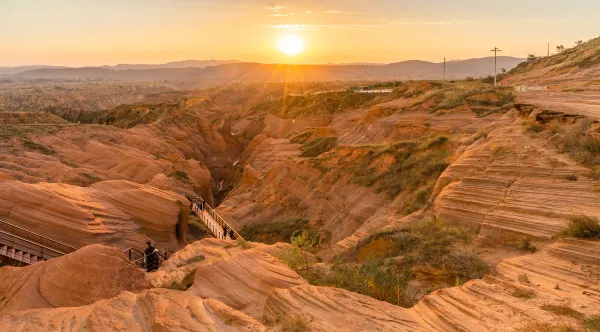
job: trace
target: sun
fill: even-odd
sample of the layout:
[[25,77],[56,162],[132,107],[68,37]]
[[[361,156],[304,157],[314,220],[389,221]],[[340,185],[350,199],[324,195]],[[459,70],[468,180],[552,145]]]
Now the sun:
[[289,56],[294,56],[304,51],[305,46],[302,38],[297,35],[293,34],[281,36],[278,42],[278,47],[280,51]]

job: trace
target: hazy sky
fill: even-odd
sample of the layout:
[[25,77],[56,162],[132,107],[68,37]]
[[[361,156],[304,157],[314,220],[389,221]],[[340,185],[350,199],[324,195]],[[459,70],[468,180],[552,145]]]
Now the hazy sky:
[[[600,34],[600,0],[417,0],[304,0],[282,1],[238,0],[0,0],[0,66],[39,64],[70,65],[75,66],[126,63],[158,63],[191,59],[237,59],[247,61],[304,63],[355,62],[392,62],[413,59],[441,61],[445,55],[448,59],[460,59],[492,55],[490,51],[496,44],[503,50],[502,55],[525,56],[530,53],[545,55],[548,41],[571,47],[577,39],[587,40]],[[281,34],[299,34],[306,42],[306,51],[297,57],[284,56],[275,46]]]

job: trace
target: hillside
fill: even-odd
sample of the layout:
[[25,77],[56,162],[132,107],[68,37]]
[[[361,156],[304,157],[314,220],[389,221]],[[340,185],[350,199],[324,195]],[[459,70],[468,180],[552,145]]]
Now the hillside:
[[[233,81],[244,82],[283,82],[353,80],[434,79],[441,79],[443,75],[443,64],[420,61],[405,61],[386,65],[288,65],[249,63],[236,63],[224,64],[202,68],[184,68],[180,66],[154,68],[145,66],[132,68],[127,67],[79,68],[53,69],[49,68],[26,71],[6,77],[14,79],[51,79],[66,80],[89,79],[112,80],[133,82],[197,80],[208,80],[216,84]],[[456,61],[447,63],[447,79],[486,76],[493,72],[493,62],[491,57]],[[500,68],[512,69],[524,59],[509,57],[498,57]]]
[[506,86],[517,85],[543,85],[562,86],[566,87],[583,85],[587,86],[592,85],[598,85],[598,77],[600,77],[600,37],[590,40],[580,45],[566,49],[562,52],[548,57],[541,57],[531,61],[523,62],[507,73],[507,75],[502,79],[501,84]]

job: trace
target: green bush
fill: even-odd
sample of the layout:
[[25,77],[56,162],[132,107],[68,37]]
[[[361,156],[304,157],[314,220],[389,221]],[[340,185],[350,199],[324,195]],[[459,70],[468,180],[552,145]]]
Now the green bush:
[[569,181],[577,181],[578,179],[576,175],[571,174],[569,175],[565,178]]
[[260,242],[268,244],[273,244],[279,242],[284,242],[291,243],[291,239],[295,232],[298,231],[306,230],[314,234],[318,234],[318,231],[309,226],[309,220],[304,218],[290,218],[277,221],[273,221],[254,223],[246,225],[241,229],[240,234],[245,240],[253,242]]
[[589,239],[596,238],[600,238],[600,225],[598,219],[593,217],[585,216],[577,216],[572,218],[568,227],[565,233],[566,235],[579,238],[584,238]]
[[21,141],[24,143],[25,147],[32,149],[37,150],[43,153],[44,154],[54,154],[55,150],[51,148],[41,144],[35,142],[29,139],[25,138],[21,138]]

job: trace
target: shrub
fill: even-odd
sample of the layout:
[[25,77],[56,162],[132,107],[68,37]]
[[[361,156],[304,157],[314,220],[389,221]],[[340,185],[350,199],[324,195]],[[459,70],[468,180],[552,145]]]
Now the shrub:
[[587,165],[600,165],[600,137],[596,136],[589,136],[577,134],[566,136],[566,140],[563,146],[563,151],[571,155],[577,161]]
[[516,286],[511,295],[518,298],[529,299],[533,298],[535,297],[535,293],[533,291],[526,289],[521,288]]
[[577,181],[578,179],[576,175],[572,174],[571,174],[567,176],[566,175],[566,179],[569,181]]
[[187,173],[183,171],[177,170],[176,170],[169,175],[173,177],[174,177],[178,180],[183,182],[187,182],[189,181],[189,177]]
[[316,157],[322,154],[331,150],[337,143],[337,137],[319,137],[305,144],[301,149],[302,152],[301,157]]
[[240,233],[247,241],[256,242],[260,242],[268,244],[273,244],[279,242],[284,242],[291,243],[291,239],[295,231],[309,230],[312,233],[318,233],[308,225],[309,220],[304,218],[290,218],[277,221],[273,221],[254,223],[246,225],[241,229]]
[[55,150],[51,148],[41,144],[35,142],[29,139],[25,138],[21,138],[21,141],[24,143],[25,147],[32,149],[37,150],[43,153],[44,154],[54,154]]
[[536,247],[531,244],[530,239],[526,237],[521,237],[523,238],[518,239],[516,243],[518,249],[523,251],[534,252],[537,250]]
[[523,123],[523,124],[525,128],[526,132],[531,133],[540,133],[544,130],[544,126],[536,121],[535,120],[531,120]]
[[583,318],[583,314],[565,305],[552,305],[548,304],[542,306],[541,309],[551,312],[557,315],[566,316],[570,316],[578,319]]
[[600,316],[595,316],[593,317],[585,318],[583,326],[589,331],[600,331]]
[[587,238],[585,239],[600,238],[600,225],[598,219],[593,217],[585,216],[577,216],[572,218],[568,227],[565,233],[566,235],[579,238]]

